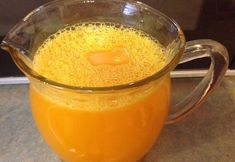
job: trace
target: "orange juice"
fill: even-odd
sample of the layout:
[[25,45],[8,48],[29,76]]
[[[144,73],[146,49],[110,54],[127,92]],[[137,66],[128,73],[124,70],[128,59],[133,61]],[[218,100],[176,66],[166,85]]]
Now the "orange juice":
[[[158,136],[166,118],[168,110],[170,91],[170,77],[167,75],[156,81],[143,86],[124,90],[119,90],[108,92],[96,92],[84,93],[77,91],[62,89],[58,89],[37,83],[31,84],[30,93],[31,105],[33,116],[40,131],[45,140],[54,151],[64,160],[68,162],[134,162],[141,158],[150,148]],[[99,87],[112,86],[134,82],[145,78],[157,72],[166,64],[166,60],[163,47],[155,40],[143,32],[133,29],[114,24],[106,24],[95,23],[91,24],[78,24],[59,31],[45,41],[35,54],[33,66],[36,71],[47,78],[60,83],[72,86],[87,87]]]

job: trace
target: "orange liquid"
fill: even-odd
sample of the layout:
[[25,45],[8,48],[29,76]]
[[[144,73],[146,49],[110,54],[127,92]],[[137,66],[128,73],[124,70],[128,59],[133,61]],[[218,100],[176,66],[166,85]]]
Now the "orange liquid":
[[169,86],[170,78],[168,77],[155,91],[132,104],[116,109],[100,111],[83,111],[78,108],[72,109],[69,107],[59,105],[55,102],[51,101],[38,92],[32,85],[30,88],[30,93],[32,113],[38,127],[42,135],[51,148],[64,160],[67,162],[134,162],[141,158],[152,146],[159,134],[167,115],[170,92]]
[[[40,131],[45,140],[49,145],[61,158],[67,162],[134,162],[140,159],[151,147],[158,136],[167,116],[170,92],[170,77],[167,75],[152,83],[133,89],[129,89],[101,94],[92,93],[86,94],[56,89],[44,84],[32,81],[30,88],[30,97],[33,116]],[[102,25],[98,27],[93,25],[80,26],[74,31],[63,30],[51,40],[47,40],[34,56],[34,67],[37,72],[52,80],[65,84],[75,86],[86,86],[97,87],[118,85],[133,82],[147,77],[160,70],[165,64],[163,52],[161,46],[150,38],[137,31],[123,28],[120,29],[113,27]]]

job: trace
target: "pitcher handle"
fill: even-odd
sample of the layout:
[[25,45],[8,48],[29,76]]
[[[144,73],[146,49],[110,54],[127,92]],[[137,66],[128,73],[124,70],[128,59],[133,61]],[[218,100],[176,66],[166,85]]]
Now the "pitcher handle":
[[203,39],[199,40],[195,40],[187,42],[186,45],[185,51],[181,59],[180,63],[184,63],[190,61],[201,58],[210,57],[211,61],[210,67],[207,73],[200,83],[196,86],[194,90],[180,102],[173,106],[173,108],[177,110],[176,112],[169,114],[166,124],[169,124],[174,123],[181,120],[186,117],[192,112],[198,108],[208,97],[219,84],[221,81],[228,67],[229,62],[229,58],[228,53],[225,47],[221,44],[213,40]]

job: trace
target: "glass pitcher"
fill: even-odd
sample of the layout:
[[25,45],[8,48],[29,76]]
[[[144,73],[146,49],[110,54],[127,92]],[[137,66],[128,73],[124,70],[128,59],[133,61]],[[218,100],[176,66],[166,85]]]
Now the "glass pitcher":
[[[226,48],[218,42],[211,40],[199,40],[191,41],[186,43],[183,32],[179,26],[175,21],[156,10],[142,3],[129,0],[56,0],[48,3],[34,10],[19,22],[15,27],[11,29],[2,42],[1,47],[9,52],[16,65],[20,68],[29,79],[30,83],[30,100],[33,117],[40,132],[46,142],[58,155],[62,160],[69,162],[135,162],[142,158],[148,151],[156,140],[164,124],[169,124],[180,120],[185,117],[201,105],[221,81],[228,67],[228,54]],[[105,87],[83,87],[66,85],[49,79],[35,71],[32,67],[32,61],[37,50],[47,38],[62,28],[79,23],[87,22],[108,22],[120,24],[137,29],[149,34],[160,42],[164,47],[168,62],[163,69],[155,73],[151,76],[127,84]],[[194,90],[183,100],[172,107],[173,113],[169,113],[169,105],[171,93],[170,86],[170,73],[178,63],[182,63],[208,56],[211,60],[211,64],[207,74]],[[90,108],[91,103],[94,107]]]

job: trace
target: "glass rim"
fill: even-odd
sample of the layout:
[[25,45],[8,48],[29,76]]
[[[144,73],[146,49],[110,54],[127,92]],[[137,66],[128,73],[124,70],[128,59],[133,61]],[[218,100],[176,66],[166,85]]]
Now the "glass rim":
[[[96,87],[74,86],[61,83],[51,80],[39,74],[27,65],[25,63],[22,59],[15,54],[10,53],[14,61],[19,68],[25,73],[27,77],[32,78],[58,89],[79,91],[87,93],[94,92],[105,91],[120,90],[137,87],[141,86],[158,79],[159,78],[173,70],[178,63],[183,52],[185,45],[185,38],[183,32],[177,22],[167,16],[156,9],[153,8],[141,2],[132,0],[111,0],[107,2],[106,0],[56,0],[44,4],[40,6],[33,10],[24,17],[21,22],[17,23],[8,33],[11,33],[15,29],[22,24],[24,24],[27,19],[36,14],[43,11],[40,10],[44,9],[48,8],[47,7],[55,5],[55,3],[64,2],[71,2],[90,3],[103,2],[110,3],[108,2],[126,3],[130,3],[139,7],[142,8],[146,9],[152,13],[156,14],[162,17],[167,22],[173,25],[177,32],[180,43],[179,51],[178,51],[174,55],[172,59],[160,70],[156,72],[151,75],[139,80],[123,84],[110,86]],[[15,46],[10,44],[6,39],[8,34],[7,34],[5,38],[3,40],[1,44],[2,48],[6,47],[6,49],[10,50],[10,51],[15,49],[16,47]],[[21,51],[23,50],[19,47],[16,48]],[[7,47],[11,47],[10,49]],[[23,51],[26,52],[24,49]]]

